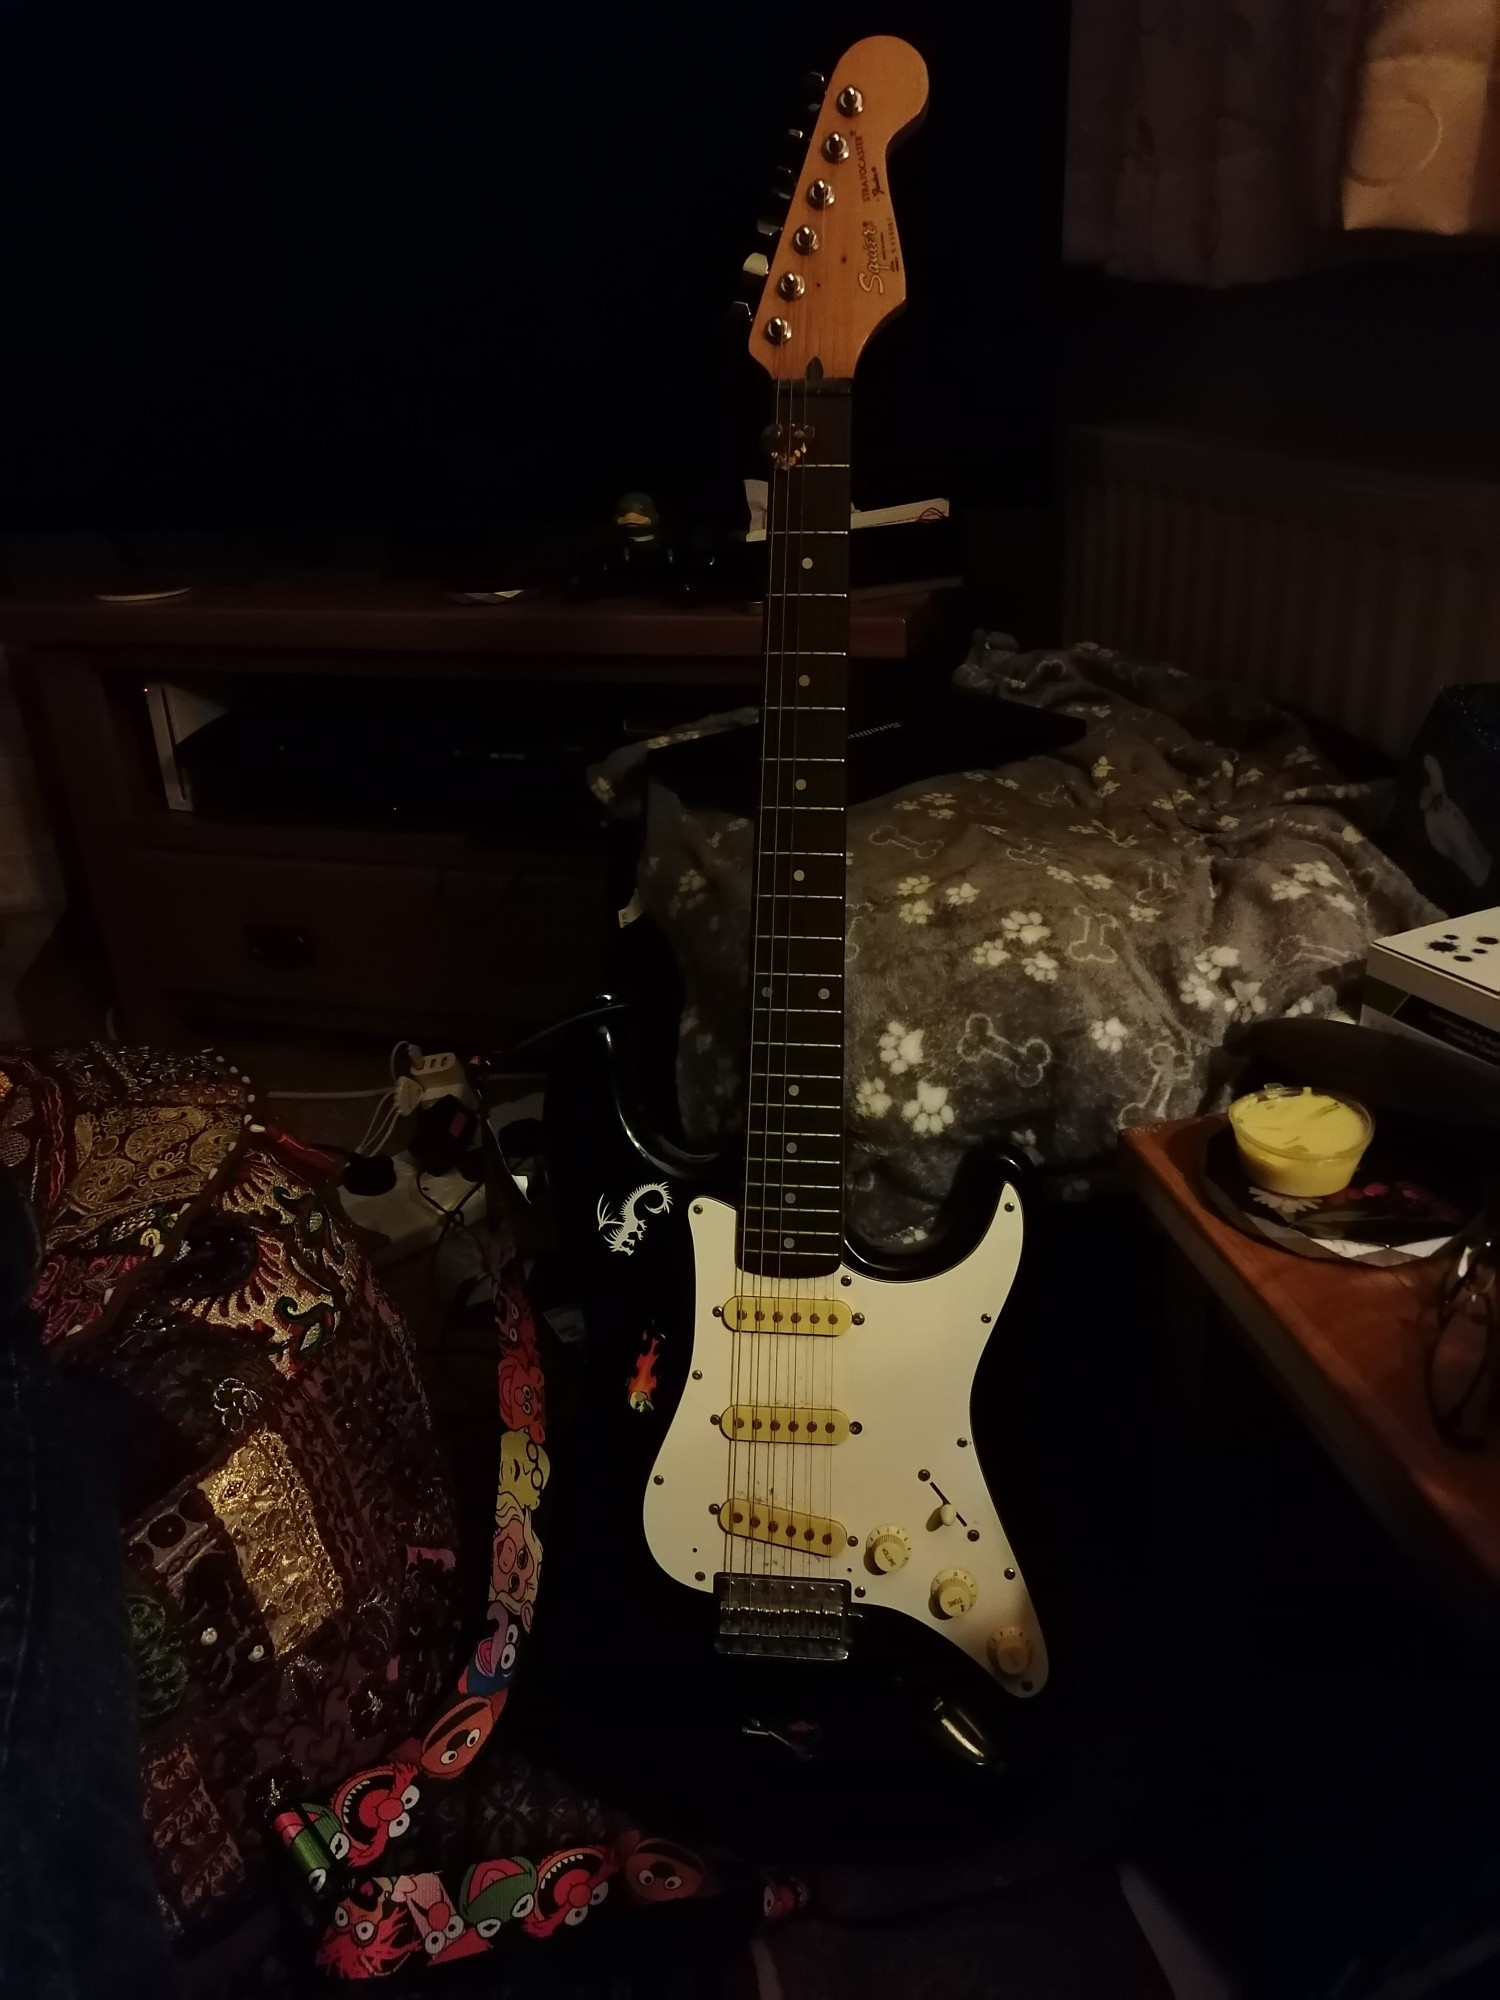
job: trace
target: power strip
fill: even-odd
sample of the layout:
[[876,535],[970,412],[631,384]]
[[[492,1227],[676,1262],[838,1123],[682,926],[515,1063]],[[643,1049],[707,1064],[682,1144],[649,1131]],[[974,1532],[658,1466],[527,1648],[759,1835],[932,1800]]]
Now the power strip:
[[341,1189],[338,1196],[349,1219],[387,1240],[372,1252],[371,1262],[377,1269],[400,1261],[436,1243],[447,1219],[438,1210],[453,1210],[461,1204],[463,1226],[475,1226],[486,1217],[485,1187],[456,1171],[440,1176],[423,1174],[419,1191],[417,1165],[408,1152],[391,1157],[397,1184],[381,1195],[360,1196]]
[[396,1111],[402,1117],[411,1116],[422,1104],[452,1095],[470,1109],[478,1107],[465,1067],[453,1052],[425,1055],[415,1044],[408,1044],[409,1067],[406,1072],[396,1077],[393,1085]]

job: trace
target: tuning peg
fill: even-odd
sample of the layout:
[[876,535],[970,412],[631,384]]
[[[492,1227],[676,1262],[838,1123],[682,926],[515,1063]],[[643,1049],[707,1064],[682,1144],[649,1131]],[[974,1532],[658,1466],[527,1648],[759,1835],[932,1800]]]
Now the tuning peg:
[[773,177],[769,191],[770,200],[783,207],[789,205],[795,193],[796,187],[795,171],[786,169],[779,169]]
[[742,264],[737,289],[753,306],[758,304],[764,290],[769,271],[769,262],[764,254],[757,252],[747,257]]
[[784,225],[782,219],[763,216],[757,220],[755,227],[756,234],[763,239],[773,243],[779,241]]
[[827,88],[828,78],[822,73],[814,70],[806,73],[801,80],[800,89],[805,97],[817,101],[820,105]]
[[802,128],[793,126],[788,128],[785,136],[788,143],[792,148],[801,149],[806,145],[806,132]]
[[743,335],[753,323],[754,315],[752,308],[747,302],[741,299],[735,299],[729,302],[727,317],[729,331],[736,335]]

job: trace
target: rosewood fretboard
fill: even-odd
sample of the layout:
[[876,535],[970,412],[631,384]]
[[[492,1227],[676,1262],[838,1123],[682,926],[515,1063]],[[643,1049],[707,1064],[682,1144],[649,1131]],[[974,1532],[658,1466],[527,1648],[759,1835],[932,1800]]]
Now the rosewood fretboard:
[[796,1277],[831,1272],[840,1261],[843,1232],[843,1144],[846,686],[847,681],[850,385],[844,382],[781,386],[773,435],[778,458],[770,473],[761,787],[754,884],[752,1018],[741,1261],[749,1272]]

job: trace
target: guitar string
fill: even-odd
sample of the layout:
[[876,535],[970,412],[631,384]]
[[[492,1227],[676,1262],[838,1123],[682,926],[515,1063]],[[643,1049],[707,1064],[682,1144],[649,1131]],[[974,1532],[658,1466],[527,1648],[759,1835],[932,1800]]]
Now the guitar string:
[[[842,1265],[845,1192],[845,1144],[844,1139],[845,1065],[847,1058],[847,848],[849,837],[847,778],[848,620],[849,493],[852,473],[846,470],[834,482],[839,502],[838,539],[831,544],[840,552],[834,563],[845,595],[834,601],[834,621],[840,654],[833,664],[840,710],[837,720],[838,764],[835,778],[841,806],[837,932],[838,1059],[831,1126],[838,1179],[835,1199],[838,1258]],[[848,387],[839,390],[835,398],[840,418],[834,441],[834,455],[846,467],[852,465],[852,406]],[[825,1409],[835,1408],[834,1384],[844,1358],[838,1336],[831,1334],[827,1342]],[[833,1499],[837,1468],[833,1454],[841,1447],[835,1442],[826,1445],[824,1516],[835,1518]],[[837,1302],[839,1288],[829,1288]]]
[[[780,860],[785,819],[780,785],[785,754],[785,683],[791,553],[794,544],[793,511],[794,488],[787,471],[777,466],[775,451],[787,452],[795,422],[795,389],[786,386],[784,431],[778,423],[771,468],[772,483],[780,482],[782,497],[781,580],[777,598],[778,620],[775,653],[775,745],[766,766],[766,782],[773,805],[768,873],[767,921],[770,942],[762,1117],[763,1167],[761,1181],[760,1242],[762,1267],[766,1260],[766,1220],[770,1189],[771,1119],[769,1109],[776,1051],[785,1044],[785,1022],[778,1036],[776,1018],[778,980],[785,981],[777,965],[784,941],[778,916]],[[774,1518],[775,1452],[770,1413],[774,1400],[780,1269],[778,1248],[777,1270],[770,1286],[771,1322],[757,1341],[754,1408],[767,1410],[754,1483],[756,1506],[764,1518]],[[776,1570],[776,1552],[767,1535],[757,1542],[757,1554],[766,1575]],[[769,726],[762,740],[772,741]]]
[[[790,773],[787,852],[779,857],[785,884],[786,975],[783,983],[784,1013],[778,1105],[780,1120],[779,1144],[778,1259],[784,1259],[787,1236],[793,1237],[795,1261],[800,1261],[802,1221],[788,1222],[786,1197],[792,1180],[787,1151],[794,988],[802,983],[794,962],[802,955],[793,898],[792,861],[805,843],[804,820],[797,810],[801,709],[798,687],[802,662],[802,576],[800,560],[806,545],[806,499],[810,475],[805,468],[815,440],[811,440],[787,477],[794,482],[796,530],[789,547],[792,638],[790,654],[783,650],[783,701],[791,704],[791,763],[778,766],[778,777]],[[785,1361],[789,1378],[786,1394],[774,1393],[774,1407],[794,1411],[797,1405],[797,1379],[802,1340],[796,1333],[784,1334],[776,1343],[778,1363]],[[778,1458],[786,1465],[789,1490],[787,1505],[794,1513],[797,1497],[797,1452],[788,1430],[780,1450],[773,1447],[773,1478]],[[807,440],[807,392],[805,380],[793,386],[793,455],[798,451],[798,439]],[[794,1265],[785,1288],[783,1329],[793,1327],[799,1289]],[[798,1574],[799,1536],[791,1544],[795,1558],[785,1564],[788,1574]],[[801,415],[795,407],[800,387]],[[779,1521],[781,1508],[772,1509]],[[797,1040],[809,1039],[805,1031]]]
[[[744,1167],[739,1241],[731,1297],[746,1302],[757,1295],[750,1266],[756,1261],[751,1237],[751,1193],[755,1168],[754,1149],[758,1131],[764,1145],[764,1127],[755,1110],[758,1070],[764,1059],[757,1054],[756,1026],[760,1005],[762,943],[765,936],[765,887],[770,819],[766,790],[767,763],[764,756],[768,734],[776,598],[777,496],[773,460],[768,477],[766,525],[767,543],[767,590],[762,687],[762,760],[759,807],[755,839],[755,878],[751,906],[751,1042],[747,1067],[747,1104],[744,1134]],[[728,1472],[725,1497],[727,1511],[732,1517],[733,1501],[740,1494],[741,1444],[734,1414],[745,1410],[744,1375],[746,1358],[754,1353],[746,1338],[739,1310],[731,1334],[731,1390],[729,1407]],[[725,1537],[725,1572],[735,1570],[731,1519],[720,1521]],[[773,425],[781,423],[782,384],[776,382]],[[752,1433],[746,1442],[752,1484],[754,1466]],[[746,1542],[746,1567],[753,1567],[753,1542]]]
[[[761,1058],[760,1159],[756,1298],[765,1298],[771,1316],[752,1335],[750,1526],[759,1508],[770,1508],[775,1458],[770,1429],[756,1436],[754,1411],[769,1408],[773,1398],[762,1393],[763,1378],[774,1380],[780,1305],[780,1244],[768,1261],[767,1223],[771,1205],[772,1090],[775,1050],[786,1045],[786,1022],[777,1034],[777,984],[785,988],[778,918],[778,868],[787,818],[780,785],[786,750],[786,664],[790,574],[795,536],[792,517],[793,486],[789,474],[777,466],[775,451],[789,447],[795,420],[795,387],[778,381],[770,477],[771,491],[779,495],[777,532],[769,566],[767,703],[771,712],[763,717],[762,742],[766,756],[762,781],[764,869],[760,918],[766,941],[763,1036]],[[748,1545],[752,1567],[769,1576],[777,1566],[770,1540],[757,1538]]]
[[[773,1411],[794,1407],[798,1337],[791,1331],[796,1293],[794,1263],[800,1225],[788,1223],[787,1111],[797,935],[792,902],[791,864],[799,845],[800,823],[797,800],[800,707],[796,684],[802,649],[800,554],[804,546],[806,481],[798,440],[806,437],[806,383],[790,384],[787,487],[793,527],[787,539],[781,672],[781,751],[776,770],[777,797],[785,802],[785,843],[778,839],[776,866],[778,903],[785,905],[776,927],[784,948],[781,993],[782,1029],[779,1041],[776,1234],[776,1309],[783,1314],[771,1350],[772,1380],[769,1407]],[[778,1467],[784,1466],[790,1487],[785,1506],[795,1507],[796,1452],[770,1432],[768,1516],[780,1523]],[[780,1567],[784,1575],[797,1574],[797,1542],[793,1538],[789,1557],[783,1540]],[[782,1372],[790,1367],[790,1390],[782,1392]],[[794,1258],[787,1257],[786,1238],[793,1235]],[[772,1415],[770,1422],[791,1421]]]
[[[832,1112],[827,1122],[831,1133],[838,1180],[834,1205],[838,1259],[842,1262],[843,1202],[843,1127],[846,970],[844,932],[846,923],[847,817],[847,766],[843,761],[831,767],[838,801],[844,809],[838,816],[840,843],[837,865],[839,873],[837,967],[832,984],[839,1005],[836,1023],[839,1059]],[[834,1385],[840,1363],[839,1337],[831,1333],[818,1345],[816,1371],[819,1392],[814,1404],[829,1412],[835,1407]],[[830,660],[830,697],[840,704],[847,704],[847,636],[844,619],[848,598],[819,600],[836,606],[832,626],[845,655]],[[831,427],[829,459],[847,466],[851,463],[848,392],[840,390],[825,397],[829,410],[838,410],[839,422]],[[835,1459],[836,1443],[826,1442],[821,1446],[820,1513],[824,1520],[834,1518]],[[832,480],[843,518],[825,522],[839,530],[839,538],[827,537],[828,548],[838,550],[847,565],[847,480],[847,471]],[[835,729],[840,760],[846,756],[847,711],[841,706]],[[838,1302],[837,1269],[827,1288],[831,1297]],[[847,591],[847,576],[826,578],[829,586],[841,581]],[[833,558],[834,569],[842,567],[837,556]],[[831,426],[824,420],[825,437]]]
[[[800,491],[792,470],[797,425],[796,384],[789,383],[785,401],[785,427],[778,426],[775,444],[784,463],[779,468],[773,453],[772,478],[780,481],[783,494],[782,573],[775,655],[777,671],[774,748],[766,767],[766,785],[774,805],[769,863],[768,920],[771,939],[762,1117],[764,1166],[761,1189],[761,1263],[769,1269],[770,1324],[758,1346],[758,1360],[764,1360],[770,1386],[764,1404],[759,1393],[760,1373],[758,1366],[756,1407],[766,1410],[761,1488],[767,1522],[780,1519],[776,1501],[777,1449],[773,1430],[783,1342],[784,1312],[784,1166],[781,1162],[784,1135],[774,1138],[773,1090],[777,1089],[776,1056],[781,1055],[779,1087],[784,1099],[788,1039],[791,942],[790,910],[781,915],[783,847],[795,844],[795,817],[783,788],[787,781],[788,653],[795,655],[793,565],[800,542]],[[780,1545],[770,1540],[768,1526],[764,1562],[768,1573],[786,1573]],[[774,1195],[770,1161],[773,1142],[779,1155]]]

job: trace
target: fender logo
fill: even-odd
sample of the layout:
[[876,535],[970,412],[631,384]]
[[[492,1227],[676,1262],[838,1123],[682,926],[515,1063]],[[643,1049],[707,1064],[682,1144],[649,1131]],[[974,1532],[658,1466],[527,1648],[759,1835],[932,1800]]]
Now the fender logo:
[[858,283],[863,291],[884,294],[885,289],[881,265],[879,241],[875,225],[868,221],[863,223],[861,231],[866,258],[866,267],[858,274]]

